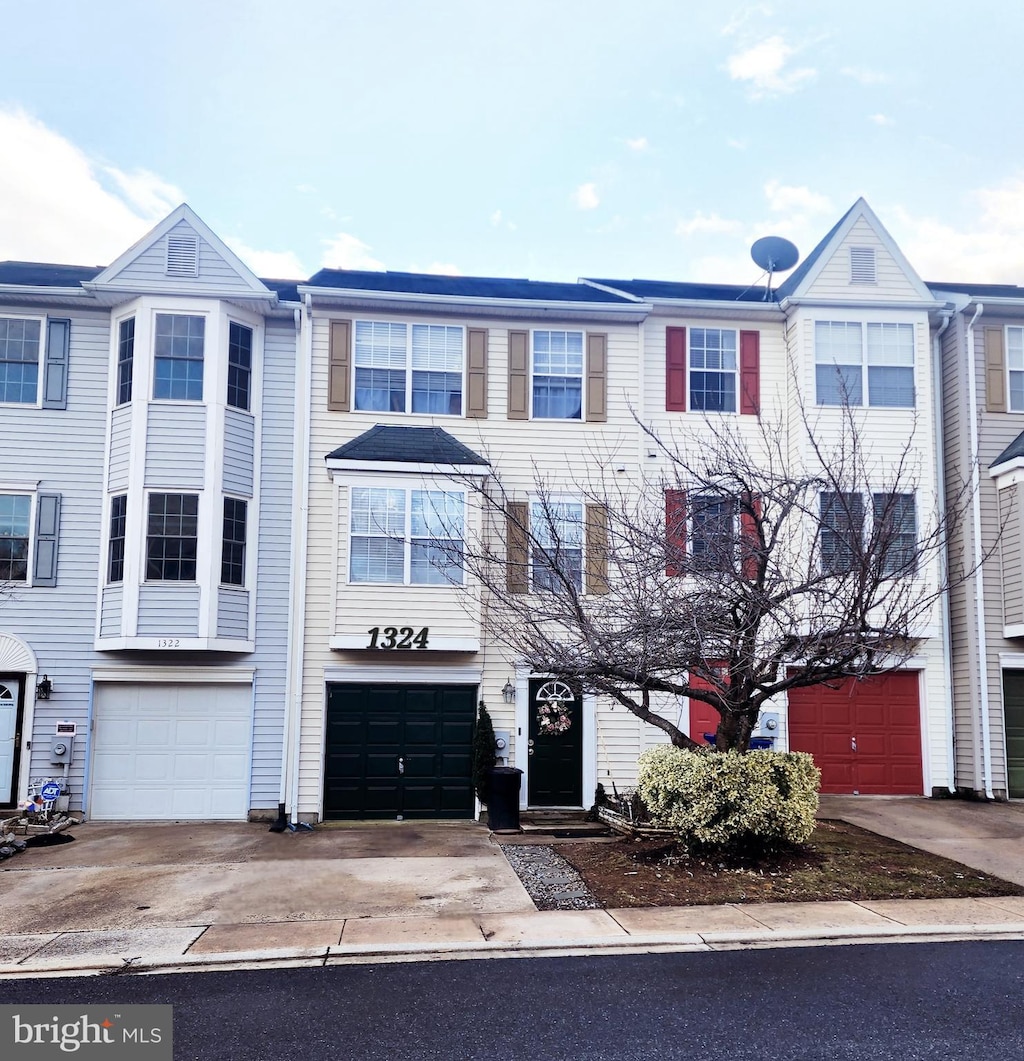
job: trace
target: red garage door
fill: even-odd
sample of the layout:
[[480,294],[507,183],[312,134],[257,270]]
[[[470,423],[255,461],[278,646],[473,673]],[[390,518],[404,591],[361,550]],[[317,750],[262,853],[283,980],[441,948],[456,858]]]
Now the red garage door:
[[819,686],[789,691],[789,745],[792,750],[811,752],[822,773],[822,792],[872,794],[923,794],[923,779],[920,723],[919,678],[917,672],[895,672],[858,682],[851,679],[838,688]]

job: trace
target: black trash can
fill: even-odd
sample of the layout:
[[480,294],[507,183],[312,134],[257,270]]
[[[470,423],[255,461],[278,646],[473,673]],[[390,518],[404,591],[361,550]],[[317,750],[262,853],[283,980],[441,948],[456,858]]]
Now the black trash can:
[[488,828],[494,832],[521,832],[519,810],[519,797],[523,771],[517,768],[507,767],[495,767],[489,772],[488,779],[487,820]]

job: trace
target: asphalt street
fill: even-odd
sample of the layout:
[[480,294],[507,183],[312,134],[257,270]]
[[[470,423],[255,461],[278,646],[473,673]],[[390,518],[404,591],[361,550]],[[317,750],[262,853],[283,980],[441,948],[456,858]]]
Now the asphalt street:
[[1019,1061],[1024,1055],[1024,941],[982,941],[962,943],[843,946],[721,952],[388,964],[151,976],[127,975],[0,982],[0,1003],[173,1003],[175,1058],[199,1061],[357,1060],[420,1061],[427,1058],[628,1061],[643,1059],[858,1059]]

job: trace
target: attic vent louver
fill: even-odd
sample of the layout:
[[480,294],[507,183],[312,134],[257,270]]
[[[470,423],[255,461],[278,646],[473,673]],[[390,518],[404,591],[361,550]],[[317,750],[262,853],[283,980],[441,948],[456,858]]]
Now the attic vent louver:
[[194,277],[198,275],[198,238],[194,236],[169,236],[167,240],[167,251],[166,274],[174,276],[187,276]]
[[877,282],[876,271],[875,247],[850,247],[850,264],[851,268],[850,283],[858,283],[873,284]]

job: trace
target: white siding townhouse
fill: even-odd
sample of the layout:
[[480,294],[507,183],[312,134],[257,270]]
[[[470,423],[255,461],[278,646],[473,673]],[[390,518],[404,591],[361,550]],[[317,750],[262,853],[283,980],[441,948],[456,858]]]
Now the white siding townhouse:
[[[65,778],[70,807],[98,819],[243,819],[251,812],[275,812],[280,800],[292,521],[294,375],[298,326],[294,287],[259,281],[187,206],[182,206],[107,268],[80,268],[13,262],[0,263],[0,678],[0,807],[11,805],[48,778]],[[57,739],[70,750],[63,757],[53,749]]]

